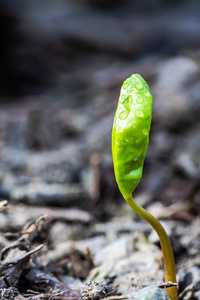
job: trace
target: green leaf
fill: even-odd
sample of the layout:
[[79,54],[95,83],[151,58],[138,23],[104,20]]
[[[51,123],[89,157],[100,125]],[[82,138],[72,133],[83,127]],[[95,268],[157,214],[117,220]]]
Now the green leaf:
[[114,120],[112,135],[112,149],[114,169],[116,180],[119,188],[124,198],[126,199],[132,195],[132,193],[140,181],[142,176],[143,166],[147,148],[149,141],[149,133],[151,124],[153,99],[148,86],[144,79],[139,74],[134,74],[124,81],[121,90],[118,104]]

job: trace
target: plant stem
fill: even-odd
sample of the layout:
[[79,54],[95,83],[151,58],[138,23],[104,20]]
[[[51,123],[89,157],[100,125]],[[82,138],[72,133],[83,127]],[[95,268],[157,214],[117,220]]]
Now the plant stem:
[[[160,242],[164,258],[165,282],[169,282],[176,283],[176,274],[174,257],[172,247],[166,232],[162,225],[159,222],[156,218],[155,218],[143,208],[135,202],[131,195],[127,197],[126,201],[133,210],[147,221],[154,229],[157,233],[160,240]],[[166,291],[168,295],[171,300],[177,300],[177,286],[173,286],[166,289]]]

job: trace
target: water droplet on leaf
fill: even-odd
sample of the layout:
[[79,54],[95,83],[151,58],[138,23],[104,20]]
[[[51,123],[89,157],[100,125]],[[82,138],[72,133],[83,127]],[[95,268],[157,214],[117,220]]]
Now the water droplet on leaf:
[[119,117],[121,120],[125,120],[127,118],[128,114],[126,111],[124,111],[120,113]]
[[147,97],[150,97],[151,96],[149,92],[150,91],[147,91],[143,94]]
[[123,88],[126,89],[129,85],[130,84],[126,82],[123,84]]
[[134,92],[134,88],[131,87],[128,91],[130,93]]
[[135,113],[136,116],[141,118],[144,117],[144,114],[142,110],[136,110]]
[[148,135],[148,130],[144,129],[143,130],[143,135]]
[[139,104],[143,103],[144,100],[143,97],[139,96],[136,100],[137,103]]
[[143,83],[139,82],[136,84],[136,88],[140,90],[141,88],[142,90],[142,84]]

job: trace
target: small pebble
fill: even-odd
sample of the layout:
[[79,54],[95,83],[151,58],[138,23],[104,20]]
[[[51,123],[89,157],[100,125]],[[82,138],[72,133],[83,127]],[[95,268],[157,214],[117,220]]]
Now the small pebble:
[[170,299],[164,290],[153,285],[146,287],[137,292],[132,293],[128,295],[126,295],[129,299],[140,300],[170,300]]

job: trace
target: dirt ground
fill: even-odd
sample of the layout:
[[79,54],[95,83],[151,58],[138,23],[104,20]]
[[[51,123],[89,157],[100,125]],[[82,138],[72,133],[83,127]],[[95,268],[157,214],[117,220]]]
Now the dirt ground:
[[157,235],[149,225],[132,211],[122,198],[114,178],[111,150],[111,137],[112,125],[121,86],[124,80],[133,73],[141,74],[148,83],[154,98],[154,103],[150,141],[141,182],[133,194],[135,200],[161,221],[170,238],[175,256],[179,294],[179,299],[185,300],[200,299],[200,148],[200,55],[199,48],[200,22],[198,1],[168,3],[162,0],[150,5],[136,1],[125,1],[123,6],[119,1],[112,1],[112,8],[104,1],[44,1],[43,5],[38,1],[30,1],[28,5],[21,1],[16,5],[1,1],[0,21],[3,26],[1,32],[3,41],[0,53],[1,70],[0,75],[0,230],[1,269],[0,276],[0,299],[28,300],[57,299],[69,299],[98,300],[104,298],[113,299],[167,299],[163,286],[164,282],[163,259]]

